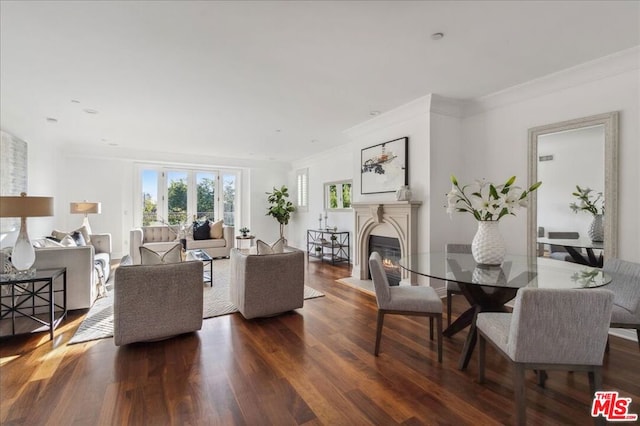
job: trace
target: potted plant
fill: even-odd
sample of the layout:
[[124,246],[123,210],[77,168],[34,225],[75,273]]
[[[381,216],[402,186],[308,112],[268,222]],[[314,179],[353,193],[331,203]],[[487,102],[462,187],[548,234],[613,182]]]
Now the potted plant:
[[603,220],[605,211],[604,200],[602,192],[595,193],[591,188],[582,188],[576,184],[577,191],[571,194],[579,200],[579,204],[574,202],[569,205],[573,212],[585,211],[591,213],[593,216],[593,220],[588,229],[588,234],[591,240],[595,242],[604,241],[604,227]]
[[288,224],[291,216],[291,213],[295,211],[295,207],[292,202],[286,200],[289,196],[287,187],[283,185],[280,189],[274,187],[272,193],[266,193],[268,196],[267,200],[270,204],[266,215],[274,217],[280,225],[280,237],[284,239],[284,226]]
[[243,237],[247,237],[250,231],[250,229],[246,227],[243,227],[239,229],[239,231],[242,235]]

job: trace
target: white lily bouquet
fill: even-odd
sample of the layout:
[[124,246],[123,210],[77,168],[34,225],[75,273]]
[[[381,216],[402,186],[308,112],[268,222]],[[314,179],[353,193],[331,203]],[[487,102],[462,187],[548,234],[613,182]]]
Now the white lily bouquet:
[[473,184],[460,186],[455,176],[451,175],[452,189],[447,195],[447,212],[451,215],[454,211],[471,213],[479,221],[497,221],[506,215],[515,215],[515,211],[521,207],[527,207],[529,194],[536,190],[543,182],[538,182],[532,185],[526,190],[514,185],[516,177],[512,176],[504,184],[496,185],[490,182],[476,180]]

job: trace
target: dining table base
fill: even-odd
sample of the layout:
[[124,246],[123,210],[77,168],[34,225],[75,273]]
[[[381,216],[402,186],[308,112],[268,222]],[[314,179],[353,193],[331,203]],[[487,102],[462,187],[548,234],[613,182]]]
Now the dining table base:
[[466,370],[477,341],[476,318],[478,313],[485,312],[509,312],[505,304],[515,297],[518,289],[517,288],[495,287],[486,287],[470,284],[458,283],[461,291],[471,306],[462,314],[448,327],[443,332],[444,337],[450,337],[469,326],[470,328],[461,354],[459,359],[458,368],[461,370]]

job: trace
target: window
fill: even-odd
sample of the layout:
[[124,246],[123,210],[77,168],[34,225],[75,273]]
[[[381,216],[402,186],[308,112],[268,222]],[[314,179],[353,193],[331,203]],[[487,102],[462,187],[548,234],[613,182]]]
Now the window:
[[308,211],[308,169],[301,169],[296,172],[297,190],[297,204],[296,206],[298,211]]
[[134,219],[136,223],[144,225],[161,224],[177,224],[191,221],[194,216],[199,218],[205,216],[211,220],[223,219],[226,225],[235,226],[238,213],[240,170],[202,170],[172,169],[158,166],[138,165],[141,187],[135,204],[141,207],[136,208]]
[[329,182],[324,184],[324,202],[325,210],[340,210],[351,209],[351,197],[352,181],[348,180],[348,181]]

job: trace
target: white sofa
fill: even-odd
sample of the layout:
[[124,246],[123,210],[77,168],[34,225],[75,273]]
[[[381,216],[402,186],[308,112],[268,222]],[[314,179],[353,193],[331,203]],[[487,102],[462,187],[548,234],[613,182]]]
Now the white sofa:
[[111,234],[91,234],[91,245],[79,247],[53,247],[35,248],[36,258],[34,266],[38,268],[52,268],[67,267],[67,310],[86,309],[92,306],[98,295],[97,287],[99,280],[95,266],[97,261],[103,275],[104,283],[108,280],[110,272],[111,240]]
[[[164,253],[176,244],[179,240],[175,231],[167,225],[160,225],[158,226],[144,226],[140,228],[135,228],[130,231],[130,255],[134,264],[141,264],[140,247],[144,246],[159,253]],[[235,240],[233,226],[223,226],[223,238],[217,239],[194,240],[191,235],[186,238],[186,250],[202,249],[208,253],[212,258],[224,257],[228,257]]]

